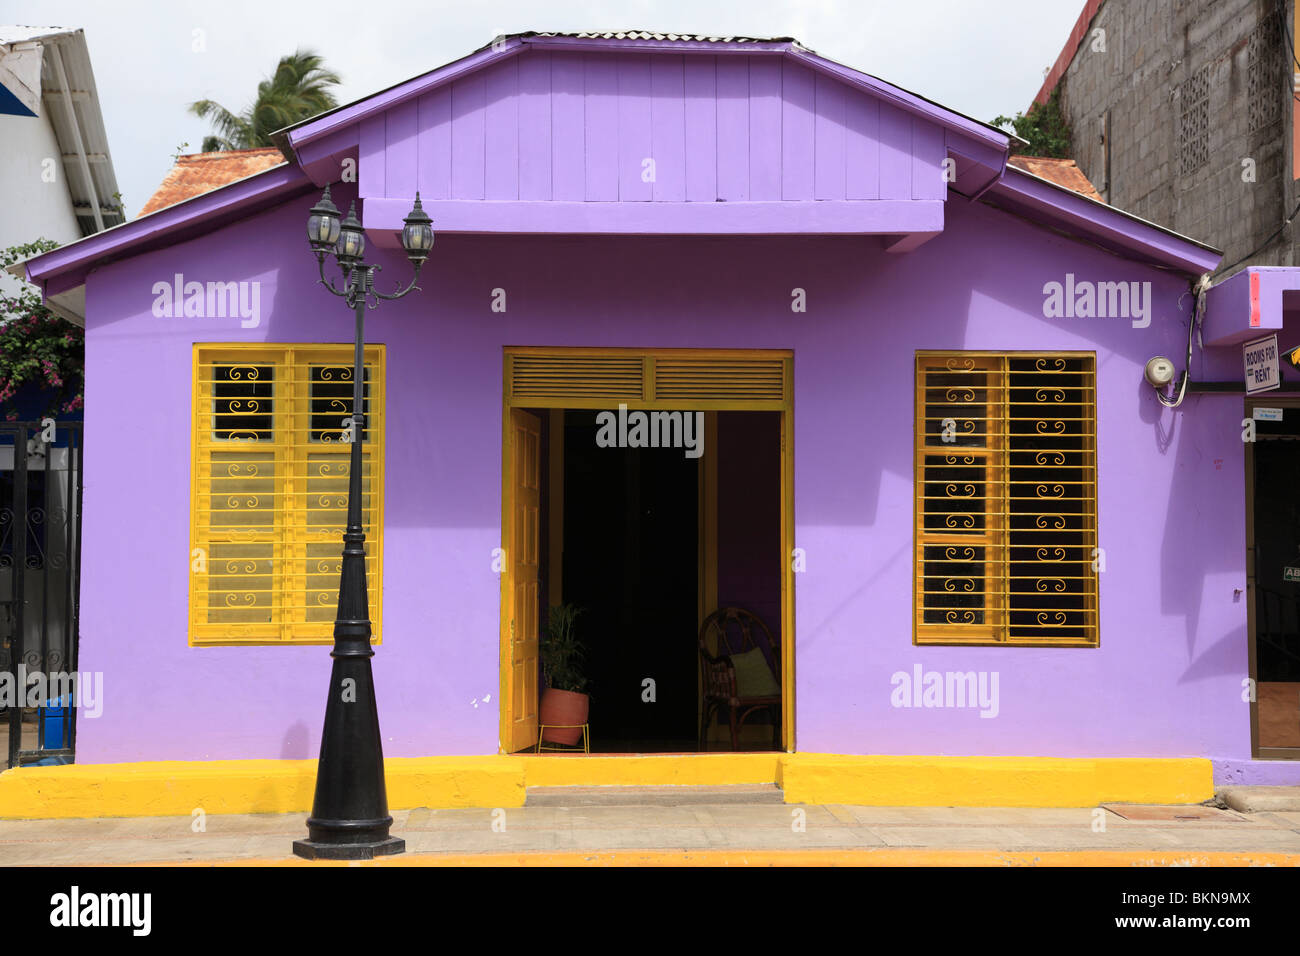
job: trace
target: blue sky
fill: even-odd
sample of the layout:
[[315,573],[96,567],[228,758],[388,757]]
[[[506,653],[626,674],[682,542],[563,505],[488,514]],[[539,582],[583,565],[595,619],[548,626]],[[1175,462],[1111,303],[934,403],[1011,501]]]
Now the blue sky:
[[280,56],[298,47],[314,48],[343,79],[338,98],[345,103],[464,55],[501,34],[534,30],[645,30],[713,35],[794,36],[813,50],[984,121],[1027,108],[1083,6],[1083,0],[671,0],[583,3],[576,0],[364,0],[301,2],[294,0],[24,0],[0,0],[0,23],[81,27],[86,32],[117,177],[128,213],[134,216],[163,178],[181,144],[184,152],[197,152],[207,128],[186,112],[189,102],[209,97],[238,112],[252,99],[258,82],[272,71]]

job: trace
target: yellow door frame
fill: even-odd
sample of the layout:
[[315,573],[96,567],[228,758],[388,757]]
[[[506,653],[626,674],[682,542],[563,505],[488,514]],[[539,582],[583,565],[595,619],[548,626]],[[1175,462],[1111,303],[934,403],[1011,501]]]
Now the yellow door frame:
[[[780,427],[780,505],[781,553],[772,557],[781,562],[781,639],[782,740],[785,751],[795,751],[794,588],[792,561],[794,538],[793,353],[789,350],[753,349],[663,349],[506,346],[504,350],[502,436],[502,549],[504,567],[510,567],[507,536],[513,509],[511,414],[512,408],[616,410],[623,403],[631,410],[688,411],[778,411]],[[731,372],[747,363],[781,364],[779,395],[768,390],[747,392],[739,383],[730,397],[726,388],[714,385],[701,391],[708,397],[657,394],[655,370],[659,359],[719,364]],[[499,749],[504,752],[511,722],[509,574],[502,572],[499,615],[500,728]],[[626,392],[627,384],[609,394],[599,394],[599,388],[583,382],[584,360],[623,360],[623,368],[636,367],[638,359],[642,371],[632,393]],[[518,356],[555,360],[558,368],[542,387],[517,395],[513,391],[513,361]],[[565,371],[564,362],[572,362],[572,371]]]

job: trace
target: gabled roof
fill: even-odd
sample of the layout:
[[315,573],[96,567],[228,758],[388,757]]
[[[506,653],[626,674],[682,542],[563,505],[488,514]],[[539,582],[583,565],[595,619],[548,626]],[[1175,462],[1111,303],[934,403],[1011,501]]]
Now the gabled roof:
[[1013,134],[945,107],[878,78],[817,55],[792,38],[710,37],[642,31],[614,32],[553,33],[531,32],[500,36],[472,54],[361,99],[326,112],[277,132],[272,137],[288,158],[303,159],[297,152],[301,147],[334,134],[370,116],[420,96],[489,65],[516,56],[530,48],[558,51],[578,50],[588,52],[652,52],[763,55],[789,57],[818,72],[834,77],[911,114],[921,116],[944,128],[968,137],[975,145],[1004,152]]
[[[498,39],[476,53],[375,94],[282,130],[274,136],[289,163],[278,165],[20,264],[30,280],[42,286],[47,300],[75,315],[87,272],[95,266],[188,239],[313,190],[313,179],[334,182],[329,160],[348,153],[356,157],[361,117],[379,118],[429,90],[531,48],[542,47],[555,52],[638,52],[767,55],[793,58],[797,64],[859,89],[893,108],[933,122],[950,157],[955,154],[958,181],[949,185],[952,194],[1001,208],[1042,226],[1126,256],[1194,276],[1214,268],[1220,257],[1218,250],[1118,210],[1058,183],[1068,168],[1063,163],[1037,167],[1044,177],[1006,162],[1011,135],[872,77],[816,56],[791,39],[687,37],[639,32],[623,34],[520,34]],[[562,232],[555,223],[573,223],[575,233],[677,234],[702,233],[700,217],[720,227],[714,234],[793,232],[816,233],[829,214],[834,221],[826,233],[888,233],[848,221],[856,217],[889,217],[888,202],[631,202],[626,217],[609,220],[611,202],[478,201],[447,203],[445,229],[457,214],[478,224],[507,216],[490,228],[452,228],[462,232]],[[366,198],[367,229],[391,211],[399,224],[410,200]],[[743,219],[757,210],[783,228],[766,231]],[[939,210],[934,225],[914,228],[942,229],[942,201],[929,201]],[[676,229],[681,210],[694,216],[690,228]]]
[[284,158],[276,147],[261,147],[252,149],[222,151],[181,155],[155,192],[140,210],[137,216],[144,216],[283,163]]

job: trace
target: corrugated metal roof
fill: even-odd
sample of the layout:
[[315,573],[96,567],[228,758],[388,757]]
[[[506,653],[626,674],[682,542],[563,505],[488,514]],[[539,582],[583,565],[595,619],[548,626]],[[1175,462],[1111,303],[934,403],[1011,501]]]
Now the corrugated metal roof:
[[800,49],[808,50],[793,37],[710,36],[696,34],[674,33],[640,30],[624,30],[620,31],[582,31],[578,32],[556,31],[530,31],[499,36],[474,52],[481,52],[504,40],[513,39],[526,39],[531,37],[644,41],[663,41],[705,43],[788,43]]
[[36,26],[9,24],[0,24],[0,44],[6,45],[11,43],[24,42],[69,34],[76,31],[70,28],[54,26]]
[[743,36],[708,36],[692,34],[663,33],[639,30],[591,32],[530,32],[511,35],[520,37],[533,36],[616,39],[684,41],[691,42],[724,42],[731,43],[758,42],[769,43],[796,42],[793,37],[771,37],[763,38]]
[[[38,41],[42,48],[41,81],[41,112],[51,123],[63,157],[62,169],[83,235],[90,235],[99,230],[92,204],[98,199],[104,229],[127,221],[118,190],[85,35],[81,29],[0,24],[0,44]],[[78,138],[87,157],[88,177],[80,162]],[[65,96],[59,66],[66,78],[69,96]]]

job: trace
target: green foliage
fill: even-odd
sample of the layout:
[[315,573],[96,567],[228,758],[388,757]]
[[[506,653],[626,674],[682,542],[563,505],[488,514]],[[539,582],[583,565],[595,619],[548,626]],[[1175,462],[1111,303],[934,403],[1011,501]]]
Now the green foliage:
[[[79,410],[84,404],[84,335],[82,329],[54,314],[42,305],[40,295],[33,287],[23,284],[14,295],[0,290],[0,404],[7,420],[16,420],[18,413],[11,403],[13,396],[26,385],[33,385],[44,390],[51,397],[43,415],[55,416]],[[39,238],[34,242],[0,250],[0,268],[58,247],[58,243]]]
[[1053,90],[1046,104],[1034,103],[1028,113],[1017,113],[1015,117],[999,116],[992,121],[993,125],[1003,128],[1011,127],[1017,135],[1028,142],[1027,146],[1012,142],[1012,152],[1026,155],[1059,158],[1071,158],[1071,133],[1060,107],[1060,86]]
[[208,152],[273,146],[271,133],[338,105],[331,89],[342,81],[338,74],[325,68],[323,57],[310,51],[300,50],[281,58],[272,76],[259,83],[255,100],[243,112],[236,114],[213,100],[200,100],[191,104],[189,111],[212,125],[215,133],[204,138],[201,151]]
[[582,661],[585,655],[582,644],[576,637],[576,621],[584,610],[571,604],[560,604],[549,608],[547,621],[539,642],[539,651],[548,686],[555,689],[581,693],[585,692],[588,681],[582,671]]

